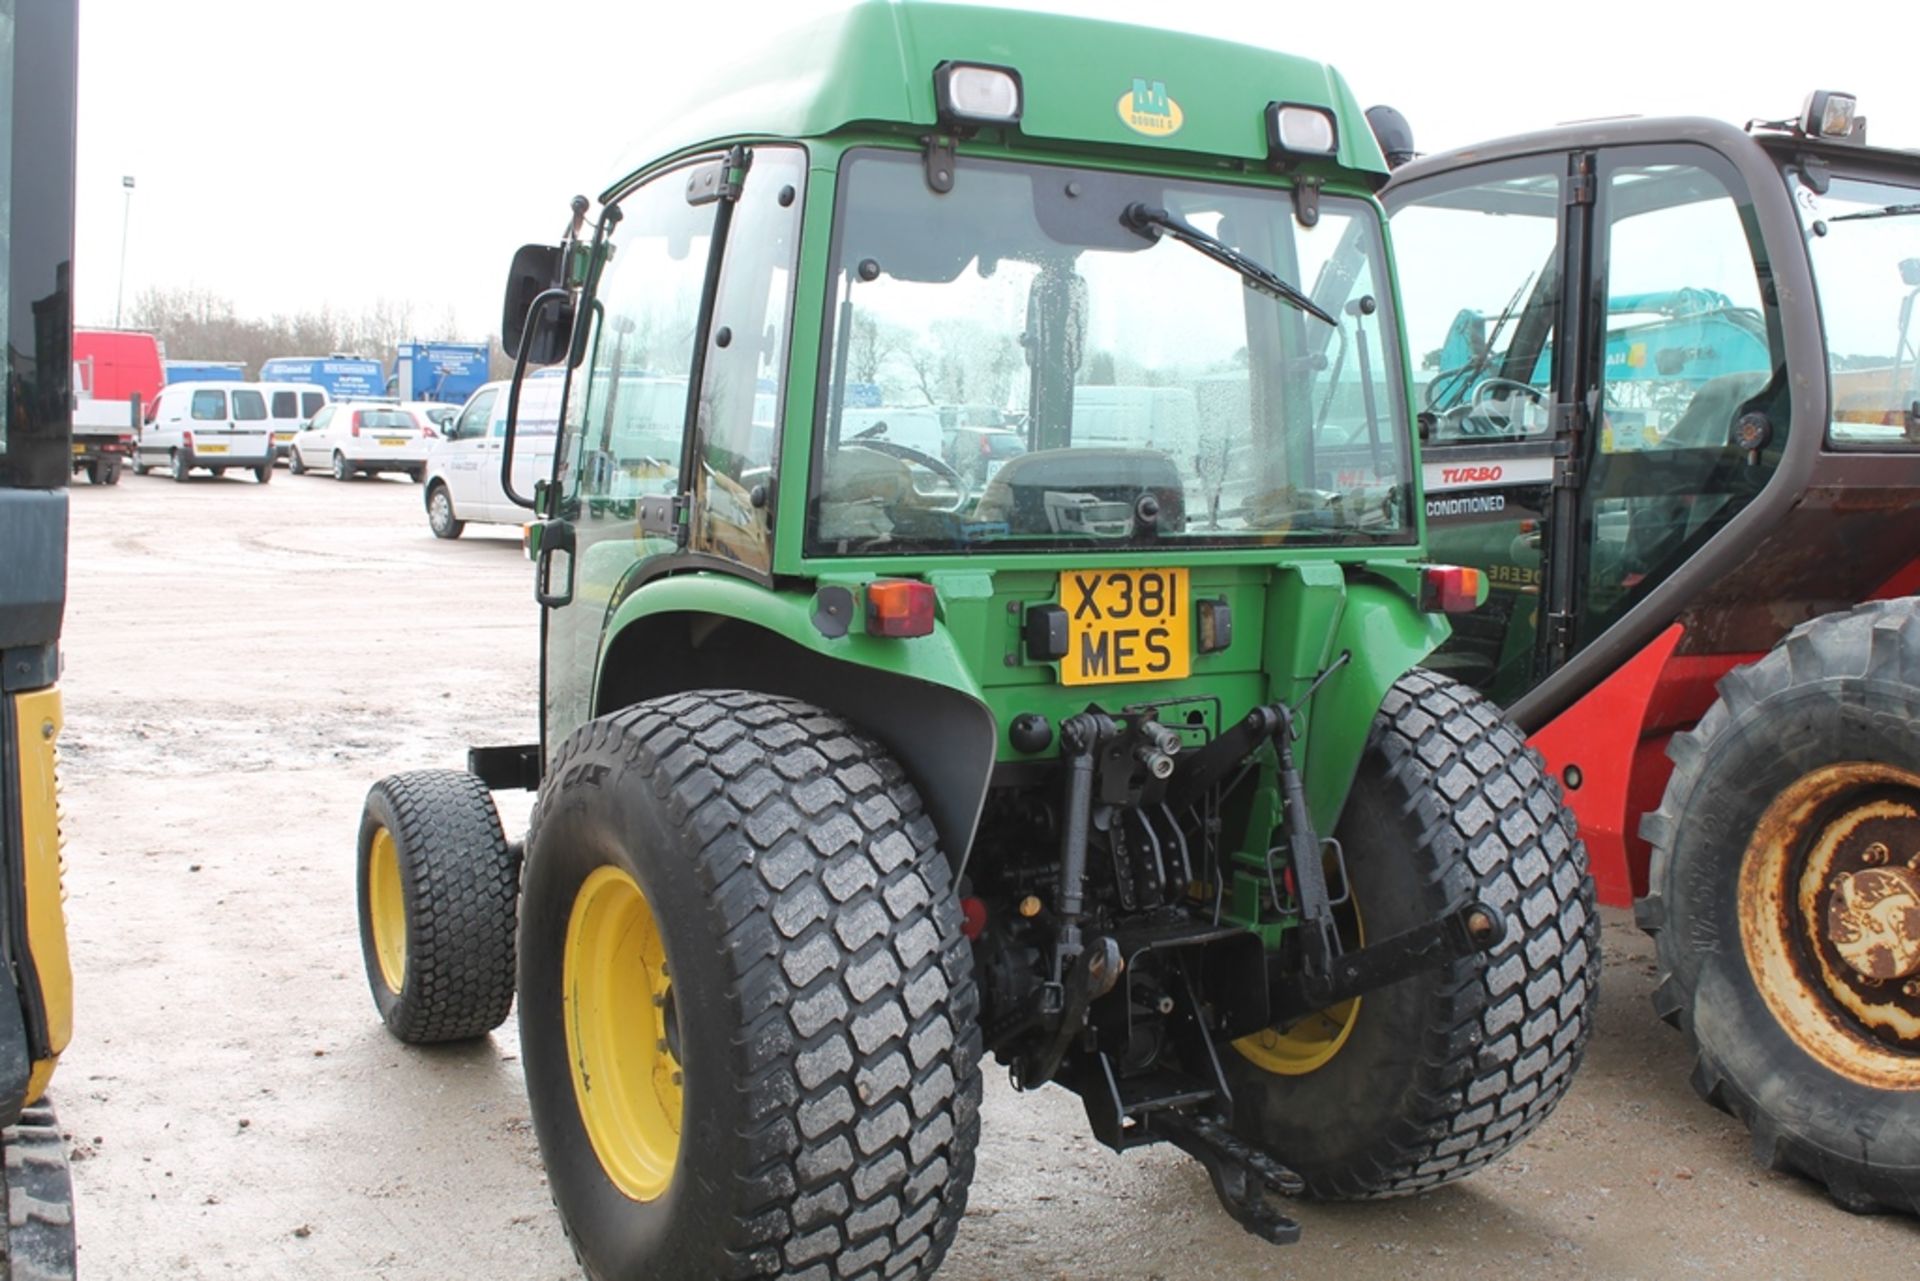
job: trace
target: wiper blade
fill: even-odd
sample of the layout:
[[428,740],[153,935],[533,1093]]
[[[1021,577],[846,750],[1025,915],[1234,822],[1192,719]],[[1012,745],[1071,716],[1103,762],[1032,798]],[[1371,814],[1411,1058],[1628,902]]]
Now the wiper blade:
[[1834,216],[1827,219],[1828,222],[1850,221],[1920,214],[1920,203],[1891,204],[1878,209]]
[[1166,210],[1135,202],[1126,207],[1121,216],[1122,225],[1150,240],[1157,240],[1162,234],[1167,235],[1240,274],[1250,289],[1294,306],[1331,326],[1339,327],[1336,318],[1312,301],[1310,297],[1265,266]]

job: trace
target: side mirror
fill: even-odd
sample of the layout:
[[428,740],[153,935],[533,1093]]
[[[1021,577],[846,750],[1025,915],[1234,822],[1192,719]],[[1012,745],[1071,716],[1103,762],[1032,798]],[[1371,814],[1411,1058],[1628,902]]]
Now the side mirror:
[[504,353],[519,360],[525,343],[525,359],[533,367],[555,364],[564,356],[572,320],[571,307],[542,307],[529,331],[529,310],[542,293],[563,286],[563,250],[558,246],[526,245],[516,252],[511,265],[505,293],[501,334]]

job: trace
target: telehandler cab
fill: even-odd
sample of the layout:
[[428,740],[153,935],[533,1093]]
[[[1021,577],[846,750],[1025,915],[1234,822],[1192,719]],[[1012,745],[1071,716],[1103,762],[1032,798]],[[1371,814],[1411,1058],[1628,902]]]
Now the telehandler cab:
[[[635,165],[593,204],[580,198],[565,243],[517,255],[505,305],[507,350],[565,372],[565,410],[554,472],[526,501],[543,623],[542,742],[472,752],[469,772],[402,773],[373,786],[359,836],[362,936],[373,997],[395,1036],[417,1042],[485,1035],[517,1001],[526,1082],[555,1204],[591,1276],[931,1275],[961,1222],[978,1136],[983,1052],[1025,1090],[1058,1083],[1081,1096],[1093,1133],[1115,1149],[1171,1141],[1204,1163],[1230,1215],[1275,1243],[1298,1236],[1279,1195],[1355,1198],[1414,1192],[1467,1174],[1513,1146],[1563,1097],[1591,1026],[1599,948],[1590,877],[1556,784],[1489,699],[1420,665],[1485,591],[1477,572],[1427,564],[1406,361],[1379,189],[1387,167],[1344,82],[1328,68],[1256,48],[1099,22],[956,6],[865,4],[783,40],[775,56],[656,118]],[[525,848],[504,838],[489,789],[539,789]]]
[[1814,93],[1798,119],[1733,126],[1701,119],[1625,119],[1565,127],[1417,160],[1398,168],[1383,197],[1392,220],[1417,389],[1430,545],[1437,555],[1487,572],[1493,595],[1427,663],[1505,703],[1568,789],[1604,901],[1628,903],[1658,942],[1657,1012],[1686,1032],[1696,1052],[1695,1088],[1749,1125],[1760,1160],[1815,1177],[1847,1209],[1920,1208],[1920,603],[1920,373],[1913,313],[1920,290],[1920,153],[1872,147],[1848,94]]

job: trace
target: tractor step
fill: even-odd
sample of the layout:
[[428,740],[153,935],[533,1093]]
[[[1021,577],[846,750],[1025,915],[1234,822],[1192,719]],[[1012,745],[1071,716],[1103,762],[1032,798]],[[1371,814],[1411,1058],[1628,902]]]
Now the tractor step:
[[1297,1196],[1305,1187],[1299,1175],[1234,1136],[1217,1117],[1176,1113],[1154,1119],[1153,1125],[1158,1134],[1196,1158],[1206,1169],[1225,1210],[1249,1232],[1273,1244],[1293,1244],[1300,1239],[1301,1225],[1273,1203],[1275,1198]]

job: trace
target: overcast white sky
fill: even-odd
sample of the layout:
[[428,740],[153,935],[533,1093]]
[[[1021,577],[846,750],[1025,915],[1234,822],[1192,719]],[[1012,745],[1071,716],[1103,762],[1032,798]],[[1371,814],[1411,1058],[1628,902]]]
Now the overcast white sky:
[[[669,110],[690,69],[722,66],[729,36],[838,6],[829,0],[607,0],[82,0],[76,281],[81,324],[112,323],[119,277],[125,175],[134,175],[124,286],[127,306],[147,286],[209,288],[252,316],[332,306],[353,313],[380,298],[412,304],[424,338],[480,337],[497,327],[500,286],[513,248],[559,235],[571,194],[600,189],[642,115]],[[1733,120],[1794,115],[1807,89],[1829,86],[1858,94],[1876,143],[1920,147],[1920,77],[1914,72],[1915,9],[1893,0],[1809,6],[1671,1],[1621,7],[1536,0],[1232,3],[1225,0],[1049,0],[1022,5],[1181,28],[1258,43],[1335,63],[1365,106],[1387,101],[1407,114],[1423,152],[1594,115],[1690,113]]]

